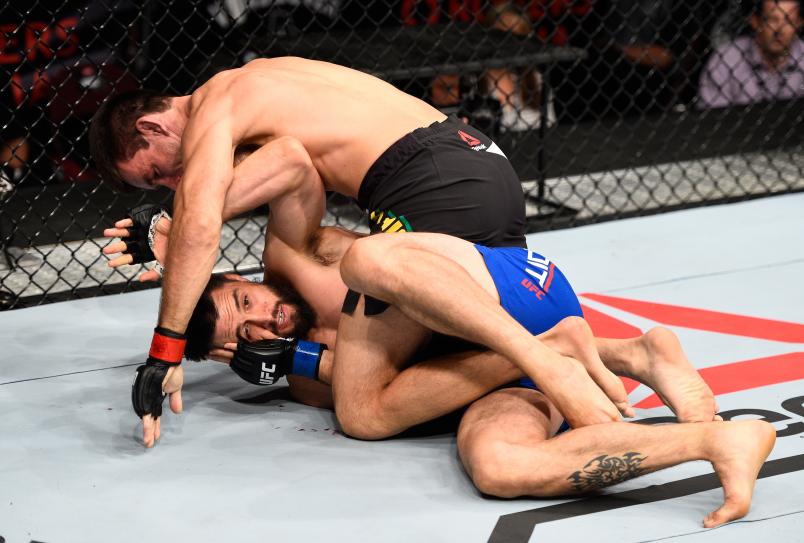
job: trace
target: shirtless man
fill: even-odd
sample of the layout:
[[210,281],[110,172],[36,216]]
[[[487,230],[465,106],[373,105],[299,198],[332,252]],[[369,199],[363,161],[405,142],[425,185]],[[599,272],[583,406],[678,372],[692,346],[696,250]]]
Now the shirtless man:
[[[491,276],[481,255],[470,243],[440,235],[375,236],[356,241],[356,235],[337,228],[312,227],[321,216],[322,205],[307,197],[301,214],[286,215],[282,199],[273,206],[264,259],[271,274],[291,280],[310,301],[318,315],[307,315],[309,330],[297,329],[303,311],[298,303],[279,296],[266,285],[235,280],[203,297],[195,320],[204,322],[202,305],[211,301],[218,308],[207,323],[213,336],[187,348],[198,357],[212,346],[229,346],[237,339],[255,340],[297,334],[336,346],[334,355],[351,354],[333,365],[333,352],[324,351],[317,377],[324,382],[335,380],[335,409],[347,432],[365,438],[378,439],[476,400],[463,417],[458,436],[459,453],[468,473],[481,491],[498,496],[536,495],[547,496],[587,492],[600,487],[603,474],[609,484],[695,458],[712,461],[727,493],[724,505],[704,520],[710,528],[746,514],[757,472],[774,443],[773,427],[757,422],[684,424],[661,428],[613,422],[572,430],[552,439],[562,422],[559,413],[543,393],[521,387],[484,394],[522,374],[497,354],[480,352],[449,356],[408,367],[375,359],[372,328],[377,326],[408,327],[402,311],[421,312],[422,320],[445,332],[457,332],[427,303],[421,304],[422,285],[437,276],[447,277],[454,295],[493,302],[499,312],[502,281]],[[675,337],[667,329],[657,329],[636,340],[594,340],[590,347],[588,326],[580,319],[571,317],[540,337],[544,344],[595,364],[598,350],[610,367],[652,385],[683,420],[712,420],[715,408],[711,392],[687,362]],[[342,273],[354,287],[395,303],[380,316],[366,317],[360,310],[345,318],[340,315],[340,300],[347,287],[339,280]],[[323,383],[293,375],[288,378],[294,398],[313,405],[332,406],[328,389]],[[377,290],[372,276],[378,271],[394,276],[391,283],[400,285],[387,291]],[[179,384],[169,383],[165,390],[171,393],[171,407],[180,407]],[[604,459],[622,463],[622,471],[601,473]],[[337,372],[374,366],[371,376]],[[368,416],[385,421],[382,426],[364,425]],[[520,334],[503,333],[510,323],[496,329],[516,342]],[[410,270],[400,266],[405,262],[414,263]],[[109,247],[121,251],[124,242]],[[246,172],[249,158],[241,165]],[[380,254],[380,269],[374,266]]]
[[[162,400],[159,383],[170,381],[182,357],[186,325],[212,269],[217,255],[222,219],[285,196],[298,172],[311,167],[323,190],[333,190],[356,198],[370,213],[373,231],[439,231],[491,246],[524,246],[524,201],[519,181],[500,149],[480,132],[448,118],[428,105],[371,76],[331,64],[295,58],[255,60],[243,68],[219,73],[190,97],[124,96],[111,99],[94,117],[90,135],[93,157],[103,176],[143,188],[164,185],[176,190],[173,225],[166,258],[159,318],[146,364],[137,369],[134,392],[145,400],[140,410],[146,437],[155,423],[149,408]],[[551,380],[553,401],[578,425],[617,420],[617,409],[600,391],[592,392],[580,402],[557,380]],[[235,151],[247,147],[260,167],[233,180]],[[365,311],[375,314],[385,307],[369,299]],[[409,337],[410,345],[420,344],[421,338]],[[299,148],[308,154],[300,160]],[[550,368],[562,366],[558,360]]]
[[[461,418],[456,441],[461,462],[477,488],[485,494],[507,498],[525,495],[543,497],[583,494],[686,461],[705,460],[711,462],[724,488],[724,504],[704,518],[704,527],[711,528],[742,517],[749,511],[755,479],[775,443],[775,429],[763,421],[712,422],[712,395],[686,360],[675,336],[667,329],[657,327],[638,339],[618,340],[591,338],[582,318],[568,317],[538,339],[559,351],[594,361],[596,349],[608,366],[653,386],[677,413],[679,420],[710,420],[662,426],[614,422],[567,430],[560,413],[543,393],[527,386],[504,388],[482,394],[517,376],[516,368],[491,353],[462,353],[460,362],[448,357],[413,365],[395,374],[377,401],[371,391],[378,382],[354,379],[390,379],[392,372],[374,369],[373,375],[338,375],[343,366],[359,366],[368,361],[343,358],[340,353],[364,351],[379,318],[388,326],[404,325],[404,319],[394,313],[411,310],[435,329],[454,331],[440,316],[440,299],[422,311],[421,298],[429,295],[421,286],[435,276],[445,277],[455,298],[477,295],[463,290],[469,282],[498,304],[502,301],[518,320],[528,321],[527,310],[510,296],[521,284],[505,281],[512,268],[494,256],[507,251],[523,264],[535,256],[524,249],[478,249],[468,242],[439,234],[422,233],[399,236],[384,234],[355,240],[340,261],[340,269],[350,288],[364,288],[394,305],[380,316],[367,318],[357,310],[354,317],[365,322],[363,327],[343,316],[338,327],[335,354],[324,350],[316,376],[320,383],[298,375],[288,375],[291,394],[297,401],[318,407],[333,407],[327,388],[323,384],[333,382],[334,408],[346,433],[371,440],[385,436],[377,432],[395,432],[458,408],[468,400],[472,402]],[[236,364],[245,338],[272,338],[281,332],[319,341],[333,335],[331,324],[309,312],[306,332],[299,327],[303,304],[265,285],[232,278],[206,292],[214,309],[211,344],[234,348],[227,340],[242,338],[231,364]],[[372,290],[376,254],[399,254],[392,261],[399,273],[399,290]],[[555,311],[555,294],[564,281],[554,267],[554,282],[540,302],[530,303],[532,313]],[[337,250],[339,231],[325,228],[316,250],[331,257]],[[201,355],[211,339],[203,338],[187,350]],[[348,414],[360,404],[375,422]],[[307,254],[309,268],[323,265],[311,254]],[[260,361],[270,366],[278,361],[271,354]],[[397,265],[409,260],[410,267]]]
[[[524,246],[524,198],[519,180],[503,153],[488,137],[372,76],[333,64],[296,58],[256,59],[243,67],[219,73],[189,96],[169,97],[145,92],[116,96],[99,109],[90,128],[90,146],[101,177],[139,188],[166,186],[176,191],[174,219],[167,256],[158,324],[148,362],[137,373],[136,386],[143,387],[169,373],[180,363],[186,324],[214,265],[223,220],[276,199],[285,190],[287,177],[298,169],[294,145],[302,145],[325,188],[355,198],[369,212],[372,231],[416,230],[445,232],[492,246]],[[260,176],[233,181],[233,160],[237,149],[252,148],[261,161]]]

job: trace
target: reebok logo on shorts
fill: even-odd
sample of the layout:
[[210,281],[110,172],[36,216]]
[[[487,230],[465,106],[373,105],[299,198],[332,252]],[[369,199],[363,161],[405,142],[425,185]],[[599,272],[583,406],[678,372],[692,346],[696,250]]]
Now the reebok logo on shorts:
[[486,149],[488,147],[486,145],[481,143],[481,141],[467,133],[461,130],[457,132],[461,139],[475,151],[481,151]]
[[474,151],[485,151],[502,156],[502,157],[507,159],[507,157],[499,147],[492,141],[490,146],[483,144],[480,140],[461,130],[460,129],[457,133],[460,138]]

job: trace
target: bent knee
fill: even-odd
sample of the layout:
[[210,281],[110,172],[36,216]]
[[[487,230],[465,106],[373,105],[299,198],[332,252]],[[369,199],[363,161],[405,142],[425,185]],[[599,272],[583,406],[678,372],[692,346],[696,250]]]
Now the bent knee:
[[340,264],[340,272],[345,285],[362,293],[367,282],[373,278],[381,276],[384,260],[382,247],[373,241],[372,236],[355,240],[343,255]]
[[348,412],[342,413],[338,413],[336,408],[337,417],[342,432],[349,437],[360,440],[373,441],[385,439],[391,437],[397,433],[383,424],[381,418],[364,413]]
[[379,281],[391,276],[398,267],[397,263],[396,250],[400,245],[402,236],[398,234],[377,234],[355,240],[343,256],[340,263],[340,275],[348,287],[361,292],[366,292]]
[[493,442],[473,446],[471,452],[462,454],[465,467],[477,489],[484,494],[501,498],[514,498],[524,494],[521,474],[517,474],[510,461],[510,446],[501,442]]

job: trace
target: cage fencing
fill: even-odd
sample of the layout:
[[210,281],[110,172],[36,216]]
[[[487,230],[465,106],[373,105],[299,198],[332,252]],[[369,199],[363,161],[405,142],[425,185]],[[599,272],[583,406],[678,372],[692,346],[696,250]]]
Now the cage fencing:
[[[186,95],[218,71],[241,66],[256,57],[292,55],[334,62],[369,72],[449,113],[462,117],[492,136],[514,165],[526,190],[530,231],[549,229],[804,189],[804,46],[799,2],[790,0],[748,2],[736,0],[540,0],[497,2],[474,0],[254,0],[120,1],[9,0],[0,9],[0,65],[5,74],[0,96],[0,304],[5,308],[139,288],[139,267],[109,269],[101,232],[142,202],[171,204],[168,192],[120,194],[96,175],[88,153],[87,134],[90,119],[103,99],[117,92],[141,87]],[[263,208],[226,223],[217,270],[259,271],[267,210]],[[351,200],[330,194],[326,221],[351,228],[365,228],[362,213]]]

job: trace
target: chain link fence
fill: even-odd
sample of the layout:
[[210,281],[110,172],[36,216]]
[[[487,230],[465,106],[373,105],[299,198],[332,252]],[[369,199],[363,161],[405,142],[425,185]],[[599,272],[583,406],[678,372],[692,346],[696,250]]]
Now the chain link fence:
[[[121,1],[7,0],[0,9],[0,65],[4,75],[0,98],[0,304],[5,308],[135,289],[141,268],[111,269],[100,249],[108,243],[101,232],[143,201],[170,204],[169,193],[119,194],[95,175],[87,148],[88,123],[100,103],[112,93],[142,87],[186,95],[215,73],[263,56],[294,55],[330,61],[367,71],[451,114],[459,115],[491,135],[513,163],[527,192],[530,229],[535,231],[804,189],[804,47],[800,38],[802,24],[798,1],[680,0],[540,0],[501,2],[474,0],[256,0]],[[259,271],[267,210],[262,208],[225,224],[218,270]],[[326,221],[351,228],[366,228],[361,211],[349,200],[331,194]]]

